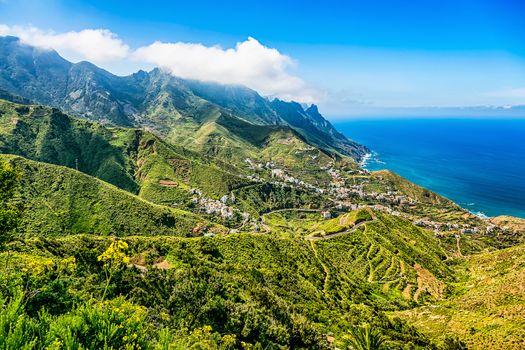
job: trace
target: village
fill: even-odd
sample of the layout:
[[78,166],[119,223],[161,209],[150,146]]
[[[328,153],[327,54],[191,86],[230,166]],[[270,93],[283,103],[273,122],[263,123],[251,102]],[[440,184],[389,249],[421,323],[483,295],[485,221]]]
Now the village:
[[[420,218],[409,213],[409,209],[419,204],[416,200],[391,189],[381,193],[365,190],[366,179],[358,183],[349,184],[349,178],[342,175],[340,170],[333,167],[333,163],[321,168],[330,176],[331,180],[327,188],[310,184],[290,175],[284,170],[278,167],[272,162],[258,163],[248,158],[244,161],[252,171],[268,171],[273,185],[291,186],[327,195],[333,204],[331,208],[320,210],[320,214],[323,219],[329,219],[339,212],[345,212],[365,208],[369,208],[396,216],[402,217],[411,221],[418,226],[432,231],[437,235],[442,235],[449,231],[459,234],[475,234],[480,233],[493,234],[498,230],[497,226],[490,224],[479,227],[468,224],[459,224],[451,222],[445,222],[433,221],[426,218]],[[368,176],[370,172],[360,169],[346,171],[350,175],[357,175],[362,178]],[[266,181],[263,177],[253,174],[246,177],[252,181],[261,182]]]
[[[322,168],[330,178],[330,182],[324,188],[319,185],[314,185],[297,178],[280,168],[273,162],[258,163],[248,158],[244,161],[252,173],[243,177],[255,183],[270,183],[276,186],[297,188],[317,194],[326,196],[332,204],[328,207],[317,210],[322,219],[330,219],[341,213],[367,208],[403,218],[412,221],[415,225],[432,231],[438,236],[449,234],[476,234],[480,233],[495,234],[501,229],[491,224],[480,226],[450,222],[435,221],[412,214],[410,210],[418,205],[417,201],[392,189],[388,189],[382,193],[366,190],[368,171],[364,170],[349,170],[343,175],[340,169],[335,169],[332,164]],[[229,232],[234,233],[242,231],[269,232],[269,227],[264,224],[263,213],[258,218],[236,207],[236,198],[234,193],[226,194],[217,200],[204,195],[202,191],[193,187],[189,192],[192,197],[191,202],[197,212],[205,214],[220,219],[226,226],[230,227]],[[355,174],[359,177],[360,182],[350,181]],[[203,228],[202,233],[206,236],[214,233],[208,233]],[[288,208],[293,210],[298,208]]]

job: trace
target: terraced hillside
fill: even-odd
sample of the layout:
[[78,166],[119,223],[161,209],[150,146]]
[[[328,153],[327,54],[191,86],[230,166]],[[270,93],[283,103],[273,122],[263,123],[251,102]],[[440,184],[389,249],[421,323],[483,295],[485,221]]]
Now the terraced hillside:
[[473,349],[523,349],[525,345],[525,245],[521,245],[510,248],[471,256],[466,259],[464,270],[460,270],[458,274],[462,277],[461,282],[454,285],[453,292],[449,298],[435,305],[424,306],[396,314],[416,325],[422,331],[434,337],[438,338],[449,332],[457,334]]
[[425,299],[439,300],[445,295],[446,281],[452,281],[452,271],[445,263],[448,253],[431,233],[415,226],[408,221],[389,215],[367,209],[360,209],[327,221],[310,218],[292,220],[288,219],[283,220],[294,230],[286,230],[288,226],[273,214],[265,220],[277,232],[279,227],[292,237],[297,237],[294,233],[303,232],[303,238],[309,241],[313,252],[323,264],[325,271],[325,290],[331,290],[340,297],[346,283],[336,271],[345,270],[351,271],[384,292],[391,294],[401,300],[420,302]]
[[[384,291],[338,261],[340,252],[334,252],[340,237],[317,246],[315,254],[308,240],[296,240],[270,235],[236,234],[232,235],[189,239],[170,237],[123,237],[128,247],[125,251],[131,263],[118,269],[109,286],[107,298],[112,299],[125,294],[138,310],[137,321],[172,327],[180,330],[170,338],[173,345],[204,341],[206,334],[198,333],[209,327],[207,332],[214,334],[209,344],[220,343],[226,334],[233,338],[231,344],[241,348],[241,342],[272,348],[286,347],[322,349],[345,348],[350,342],[349,328],[366,322],[384,334],[386,344],[390,349],[417,348],[435,348],[431,340],[426,338],[402,321],[386,318],[384,311],[404,309],[406,302]],[[99,295],[104,291],[105,279],[96,257],[108,247],[113,239],[97,236],[78,235],[52,239],[30,239],[16,242],[12,247],[11,266],[21,266],[26,263],[28,276],[38,278],[40,285],[47,285],[38,298],[32,298],[26,306],[27,310],[38,310],[38,305],[60,291],[52,286],[52,276],[61,268],[61,279],[70,296],[82,301],[86,295]],[[67,320],[66,309],[73,315],[80,313],[71,305],[64,304],[57,316],[47,321],[56,324]],[[130,306],[115,304],[114,317],[120,317]],[[55,325],[51,334],[64,340],[67,333],[60,333]],[[149,341],[155,341],[158,330],[151,329]],[[65,258],[76,266],[64,271]],[[5,262],[6,255],[0,252],[0,262]],[[96,308],[103,304],[94,300],[92,306]],[[45,338],[38,338],[42,344],[46,344]],[[143,344],[147,344],[145,337],[139,339]],[[87,285],[83,282],[87,279],[92,282]],[[331,276],[325,275],[328,268]],[[351,258],[349,253],[343,259]]]

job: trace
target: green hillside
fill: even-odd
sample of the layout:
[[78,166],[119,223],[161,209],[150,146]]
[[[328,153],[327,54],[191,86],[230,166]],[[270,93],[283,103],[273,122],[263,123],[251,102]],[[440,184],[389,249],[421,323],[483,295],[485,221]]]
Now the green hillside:
[[16,156],[0,155],[0,161],[12,164],[24,174],[19,189],[19,194],[24,205],[24,213],[20,227],[22,233],[32,236],[56,236],[83,233],[123,236],[128,235],[167,235],[190,236],[194,227],[206,221],[196,215],[176,209],[155,205],[127,192],[78,171],[64,167],[32,161]]
[[131,129],[110,130],[101,125],[72,118],[55,109],[36,105],[20,105],[0,100],[0,152],[14,154],[39,161],[70,167],[99,178],[131,192],[137,192],[138,186],[133,177],[134,170],[132,145],[136,140],[136,133]]
[[401,312],[396,314],[416,325],[422,331],[436,338],[451,332],[459,335],[471,349],[523,349],[525,345],[525,279],[525,245],[520,245],[498,251],[476,255],[467,258],[464,266],[458,271],[462,277],[462,281],[454,285],[453,294],[447,299],[435,305],[430,305]]
[[[149,329],[148,333],[136,333],[143,347],[151,346],[161,335],[154,330],[166,327],[172,331],[168,341],[174,344],[200,341],[209,336],[214,339],[209,345],[223,342],[228,335],[232,336],[232,348],[241,347],[242,342],[264,348],[286,347],[327,349],[348,347],[351,327],[358,326],[366,322],[384,334],[386,345],[389,349],[420,348],[435,348],[430,339],[420,334],[407,324],[387,317],[384,311],[401,310],[416,301],[408,301],[396,293],[391,293],[379,284],[369,283],[364,275],[358,274],[345,263],[354,257],[352,250],[340,249],[353,235],[336,238],[313,244],[308,240],[269,235],[237,234],[233,235],[190,239],[164,237],[130,237],[123,240],[130,246],[124,251],[130,258],[128,266],[122,265],[116,271],[108,289],[107,297],[117,316],[134,308],[141,311],[136,316],[142,330]],[[83,235],[49,239],[38,238],[15,242],[11,246],[11,266],[22,266],[30,261],[26,270],[30,283],[39,283],[45,292],[37,298],[31,299],[25,307],[27,312],[34,315],[48,298],[59,292],[52,277],[66,263],[64,259],[75,262],[75,268],[59,272],[62,288],[67,288],[67,296],[96,310],[106,303],[84,298],[88,295],[99,296],[103,293],[105,278],[97,258],[112,242],[105,237]],[[407,268],[416,261],[446,280],[446,270],[440,261],[440,251],[424,253],[407,245],[400,259],[407,259]],[[66,303],[53,313],[52,328],[59,339],[65,339],[65,332],[57,325],[80,314],[83,310]],[[367,236],[388,234],[401,240],[396,230],[383,229],[371,224]],[[127,295],[130,304],[122,306],[117,295]],[[379,221],[386,224],[393,218],[381,217]],[[79,327],[72,337],[79,337],[82,331]],[[42,316],[34,317],[34,322],[42,322]],[[45,343],[45,337],[39,337],[39,341]],[[419,239],[425,232],[418,232]],[[376,259],[370,256],[370,263]]]
[[[136,129],[108,128],[96,123],[76,119],[62,113],[58,110],[36,105],[21,105],[0,100],[0,153],[16,154],[35,160],[69,167],[96,177],[133,193],[137,192],[149,181],[157,181],[171,174],[166,171],[156,176],[154,167],[171,162],[172,171],[178,174],[177,180],[189,186],[195,186],[216,196],[226,193],[233,187],[232,182],[241,181],[203,158],[182,148],[169,145],[150,133]],[[201,173],[207,173],[206,179],[202,179]]]
[[266,222],[277,231],[283,231],[292,237],[302,237],[309,240],[315,253],[324,264],[326,272],[325,288],[330,289],[339,294],[347,288],[345,278],[338,271],[349,271],[372,284],[380,290],[401,300],[412,301],[420,301],[426,298],[440,299],[444,296],[446,285],[444,281],[453,279],[451,270],[444,262],[449,254],[431,233],[415,226],[408,221],[367,209],[363,209],[342,215],[333,219],[321,221],[317,218],[318,214],[302,216],[288,215],[294,211],[272,214],[266,217]]

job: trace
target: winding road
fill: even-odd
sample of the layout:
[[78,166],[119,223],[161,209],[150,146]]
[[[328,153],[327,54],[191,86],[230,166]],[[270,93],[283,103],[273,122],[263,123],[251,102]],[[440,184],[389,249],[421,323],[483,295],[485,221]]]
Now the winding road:
[[[323,236],[313,236],[309,235],[304,237],[306,240],[313,241],[329,239],[342,235],[354,232],[356,230],[360,227],[368,223],[376,221],[377,219],[374,215],[373,218],[370,220],[363,221],[351,227],[350,229],[339,232],[334,233]],[[265,223],[265,216],[271,214],[275,213],[288,211],[307,212],[321,212],[322,209],[295,208],[287,208],[283,209],[279,209],[268,212],[261,215],[261,225],[263,229],[267,232],[271,231],[270,227]]]
[[318,209],[298,208],[283,208],[285,209],[281,209],[273,210],[263,214],[260,216],[261,220],[261,225],[263,229],[267,232],[271,231],[270,227],[265,223],[265,216],[268,215],[280,212],[290,211],[305,212],[321,212],[322,210],[323,209]]
[[320,240],[330,239],[338,236],[354,232],[355,231],[360,227],[368,223],[370,223],[376,220],[376,218],[372,218],[374,219],[363,221],[355,225],[351,228],[347,230],[322,236],[311,236],[311,235],[304,237],[307,240],[313,241]]

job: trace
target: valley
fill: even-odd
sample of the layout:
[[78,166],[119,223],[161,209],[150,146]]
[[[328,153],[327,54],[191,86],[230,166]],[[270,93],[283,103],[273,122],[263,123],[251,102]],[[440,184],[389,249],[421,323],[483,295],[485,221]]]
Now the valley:
[[509,217],[479,218],[446,198],[417,185],[388,170],[369,172],[358,164],[368,149],[344,137],[320,114],[316,106],[267,99],[247,88],[179,79],[158,69],[120,78],[87,62],[72,64],[53,51],[38,50],[9,37],[0,37],[0,176],[2,180],[0,219],[0,346],[7,348],[46,349],[110,348],[115,349],[350,349],[358,333],[380,338],[385,349],[522,349],[525,305],[524,272],[525,220]]

